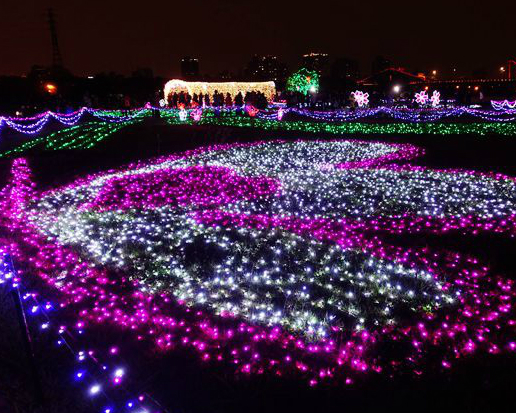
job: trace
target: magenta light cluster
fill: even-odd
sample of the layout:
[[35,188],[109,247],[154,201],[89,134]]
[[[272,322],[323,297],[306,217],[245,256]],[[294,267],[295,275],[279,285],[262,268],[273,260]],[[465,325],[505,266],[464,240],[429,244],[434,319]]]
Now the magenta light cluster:
[[99,210],[114,208],[119,209],[142,208],[156,208],[164,205],[179,206],[195,205],[200,206],[221,205],[241,199],[252,199],[272,195],[278,191],[280,185],[272,179],[266,178],[249,178],[236,175],[232,170],[223,167],[203,166],[195,166],[179,169],[164,169],[157,172],[126,176],[109,180],[102,188],[97,197],[89,206]]

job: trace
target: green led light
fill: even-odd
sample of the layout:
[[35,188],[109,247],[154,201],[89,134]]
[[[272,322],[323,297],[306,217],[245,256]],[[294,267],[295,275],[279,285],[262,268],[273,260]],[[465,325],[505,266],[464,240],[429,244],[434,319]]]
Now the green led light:
[[305,68],[301,68],[290,76],[287,81],[287,85],[286,87],[288,91],[297,92],[301,93],[305,95],[311,92],[314,93],[318,91],[319,87],[319,76],[317,72],[309,70]]
[[[211,111],[205,110],[199,124],[225,126],[258,128],[266,130],[278,130],[307,132],[314,133],[347,134],[384,134],[388,135],[411,134],[446,135],[454,135],[464,134],[485,136],[491,134],[507,136],[516,135],[516,123],[486,122],[464,123],[371,123],[355,122],[335,123],[311,121],[283,121],[262,119],[239,116],[232,113],[222,112],[217,116]],[[181,122],[175,113],[167,115],[167,121],[171,124],[192,124],[191,119]]]
[[[251,118],[233,111],[216,111],[209,109],[204,109],[201,120],[196,124],[207,125],[255,128],[266,130],[289,131],[343,135],[353,134],[360,135],[367,135],[371,134],[384,135],[416,134],[439,135],[472,135],[485,136],[490,134],[504,136],[516,136],[516,123],[508,122],[441,123],[437,122],[415,123],[381,123],[349,122],[337,123],[301,120],[295,121],[282,121],[267,119]],[[0,153],[0,158],[17,155],[29,150],[39,147],[45,150],[84,149],[91,148],[126,126],[139,122],[144,118],[150,116],[152,112],[148,110],[143,110],[134,118],[128,121],[116,123],[93,121],[80,124],[54,132],[48,135],[34,138],[6,151]],[[161,116],[171,125],[190,125],[195,123],[190,116],[185,120],[179,119],[179,111],[161,110]],[[103,116],[118,117],[127,116],[127,111],[109,111],[104,113],[100,111],[96,113]]]
[[80,149],[89,149],[109,137],[116,132],[129,125],[140,121],[140,119],[117,123],[93,122],[89,122],[63,129],[52,133],[46,136],[35,138],[16,147],[0,153],[0,158],[16,155],[37,147],[47,150]]

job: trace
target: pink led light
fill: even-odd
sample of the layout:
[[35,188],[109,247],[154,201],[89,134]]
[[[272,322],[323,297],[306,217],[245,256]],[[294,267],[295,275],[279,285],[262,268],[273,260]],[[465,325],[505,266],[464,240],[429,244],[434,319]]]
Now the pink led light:
[[279,184],[272,179],[266,178],[246,178],[237,175],[228,168],[218,167],[195,166],[195,167],[172,169],[166,169],[153,173],[133,175],[112,179],[105,184],[95,200],[86,207],[101,210],[107,210],[111,207],[124,210],[132,208],[154,208],[165,205],[178,206],[196,205],[200,206],[221,205],[241,199],[254,199],[275,194],[279,189]]
[[357,104],[360,108],[365,107],[369,104],[369,93],[365,93],[361,91],[357,90],[358,91],[352,92],[352,95],[355,100]]
[[428,102],[429,98],[428,94],[427,94],[426,90],[423,90],[423,91],[415,93],[415,99],[416,103],[417,103],[424,106]]

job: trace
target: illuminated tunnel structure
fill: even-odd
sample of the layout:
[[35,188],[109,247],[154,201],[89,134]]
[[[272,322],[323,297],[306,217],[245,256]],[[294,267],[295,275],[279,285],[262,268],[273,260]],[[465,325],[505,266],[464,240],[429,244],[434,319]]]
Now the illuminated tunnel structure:
[[213,96],[215,92],[221,93],[225,96],[229,93],[233,101],[240,91],[244,98],[247,92],[260,92],[264,94],[268,102],[272,101],[276,93],[275,83],[273,81],[261,82],[190,82],[177,79],[172,79],[165,84],[164,91],[164,98],[167,103],[169,102],[169,97],[175,93],[179,94],[182,92],[192,95],[190,96],[203,94],[204,95],[208,94],[212,102]]

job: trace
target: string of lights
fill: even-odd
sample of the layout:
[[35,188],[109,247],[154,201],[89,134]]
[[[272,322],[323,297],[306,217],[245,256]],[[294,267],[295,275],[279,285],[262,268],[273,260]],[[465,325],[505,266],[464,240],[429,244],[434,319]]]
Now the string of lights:
[[0,131],[4,125],[20,133],[30,135],[38,135],[51,120],[55,120],[65,126],[72,126],[78,124],[83,118],[85,114],[89,114],[105,122],[125,122],[129,120],[149,115],[149,109],[145,108],[136,109],[128,111],[110,111],[87,108],[83,108],[69,114],[62,114],[49,111],[28,118],[12,117],[0,117]]
[[36,137],[10,149],[4,151],[0,153],[0,158],[14,156],[36,148],[41,148],[45,150],[84,149],[88,149],[96,145],[124,127],[128,126],[140,121],[139,117],[128,121],[112,123],[98,122],[87,122],[57,131],[45,136]]
[[[376,107],[374,108],[362,108],[354,111],[348,110],[344,110],[320,112],[308,109],[290,108],[289,112],[302,116],[327,121],[342,121],[340,122],[353,121],[363,118],[371,118],[375,119],[390,118],[404,122],[434,122],[449,118],[458,118],[468,116],[490,122],[513,122],[516,118],[516,113],[502,113],[494,111],[464,107],[421,109],[396,108],[384,107]],[[273,119],[274,114],[268,114],[265,118]]]
[[[449,251],[391,246],[379,237],[379,233],[444,232],[470,233],[493,232],[514,236],[515,180],[509,177],[464,171],[438,171],[390,164],[422,155],[414,146],[355,141],[282,141],[208,147],[87,177],[38,195],[26,180],[19,179],[7,189],[2,214],[19,248],[13,258],[62,294],[62,307],[74,311],[83,325],[105,324],[132,332],[140,340],[149,340],[164,352],[179,347],[190,347],[205,363],[220,362],[242,374],[299,374],[313,385],[331,378],[351,385],[356,375],[369,371],[388,374],[399,370],[422,374],[425,368],[450,368],[456,359],[477,352],[497,353],[515,350],[513,281],[492,274],[488,267],[474,258]],[[21,164],[15,163],[12,176],[16,176]]]
[[499,100],[501,101],[492,100],[491,103],[492,107],[497,111],[509,111],[516,110],[516,101],[510,101],[506,100]]
[[[288,130],[318,133],[347,134],[463,134],[485,135],[489,134],[512,135],[516,130],[512,122],[500,123],[499,117],[492,118],[483,111],[482,116],[486,123],[430,123],[439,120],[446,116],[458,116],[462,113],[466,113],[462,108],[452,111],[432,113],[424,112],[409,112],[385,108],[363,109],[353,112],[336,111],[332,112],[319,112],[301,109],[285,108],[271,112],[256,111],[253,118],[241,116],[244,110],[237,108],[202,108],[177,110],[146,107],[128,114],[123,111],[93,111],[102,122],[86,122],[43,136],[37,136],[34,132],[35,137],[0,153],[0,158],[16,155],[35,148],[52,149],[86,149],[94,146],[119,130],[150,115],[152,109],[157,110],[172,124],[189,123],[262,128],[266,130]],[[380,114],[387,114],[404,123],[362,123],[357,120]],[[318,121],[286,121],[282,119],[287,113],[313,118]],[[468,109],[468,113],[476,113],[476,109]],[[427,123],[422,123],[423,116]]]
[[[329,122],[351,122],[368,118],[378,119],[391,118],[397,121],[418,123],[435,122],[448,118],[457,118],[468,116],[481,119],[486,122],[512,122],[516,120],[516,115],[513,110],[502,111],[498,110],[489,110],[464,107],[417,109],[382,107],[366,108],[366,104],[360,99],[361,104],[359,110],[341,110],[321,112],[299,108],[281,108],[275,111],[268,110],[264,111],[256,110],[255,116],[261,119],[269,120],[282,119],[285,114],[289,113],[318,120]],[[60,114],[49,111],[28,118],[6,117],[0,117],[0,129],[4,126],[23,134],[38,135],[53,118],[65,126],[77,125],[83,118],[85,114],[90,114],[101,121],[117,123],[150,116],[152,109],[159,110],[163,113],[176,111],[174,109],[154,108],[148,105],[143,108],[127,111],[84,108],[69,114]],[[241,108],[235,107],[222,108],[206,107],[205,110],[218,112],[226,114],[230,113],[237,114],[241,112]],[[198,107],[192,115],[198,121],[202,112]],[[183,121],[187,116],[187,110],[183,109]]]
[[[298,131],[314,133],[349,134],[388,134],[392,135],[401,134],[455,135],[459,134],[485,136],[491,134],[510,136],[516,134],[516,124],[512,122],[480,122],[446,123],[442,122],[410,123],[374,123],[356,122],[306,121],[283,120],[279,121],[273,118],[261,119],[257,117],[253,118],[240,116],[226,112],[220,112],[205,110],[202,117],[198,123],[223,126],[258,128],[266,130],[279,130]],[[179,122],[176,111],[169,110],[162,113],[170,124],[175,124]],[[183,123],[191,122],[186,118]]]
[[56,346],[67,349],[71,354],[77,369],[70,375],[75,381],[84,385],[85,395],[90,398],[95,400],[95,405],[99,406],[99,413],[130,412],[146,413],[155,412],[166,412],[149,393],[132,394],[125,384],[128,380],[127,367],[128,363],[120,357],[121,349],[117,346],[106,346],[109,350],[100,350],[84,349],[77,344],[83,342],[84,330],[80,325],[67,326],[56,319],[56,308],[51,302],[41,299],[41,294],[24,288],[22,279],[12,267],[12,263],[5,247],[0,247],[0,285],[4,285],[4,290],[13,290],[21,296],[24,314],[31,316],[39,326],[39,330],[55,337]]
[[[91,399],[98,411],[104,413],[127,412],[139,413],[166,412],[154,398],[146,392],[134,394],[129,388],[130,377],[127,370],[128,362],[121,357],[122,351],[118,345],[110,346],[104,342],[102,348],[92,349],[87,343],[85,338],[87,330],[83,324],[64,321],[60,315],[64,305],[56,305],[50,301],[42,299],[42,294],[26,287],[26,275],[21,271],[15,270],[10,254],[16,257],[18,253],[17,244],[3,233],[0,236],[0,284],[7,292],[12,291],[20,300],[24,317],[31,316],[35,324],[39,326],[39,332],[52,336],[57,347],[66,349],[72,356],[74,372],[70,374],[74,381],[83,386],[85,396]],[[14,163],[14,174],[8,188],[9,195],[14,195],[10,201],[2,200],[3,207],[20,208],[32,194],[33,186],[30,181],[30,172],[25,161],[18,158]],[[27,184],[23,191],[18,191],[14,188],[20,189],[23,184]]]

